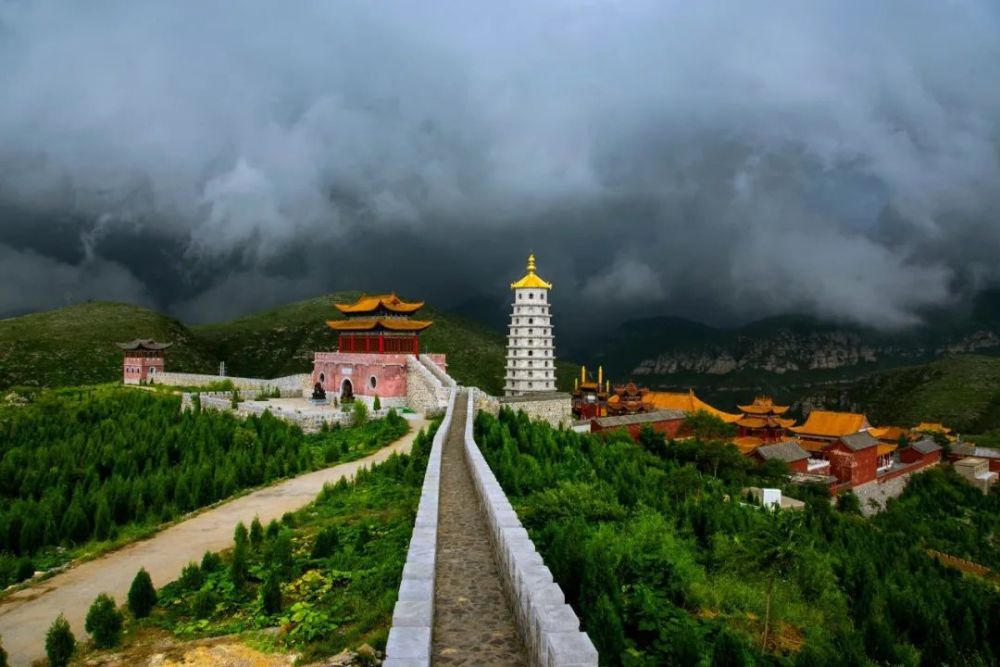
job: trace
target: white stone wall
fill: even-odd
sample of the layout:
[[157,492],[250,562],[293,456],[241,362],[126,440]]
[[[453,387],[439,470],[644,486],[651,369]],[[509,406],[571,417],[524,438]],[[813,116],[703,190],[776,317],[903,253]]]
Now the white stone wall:
[[475,390],[470,390],[468,413],[464,438],[466,457],[481,506],[484,512],[502,581],[513,611],[516,623],[526,646],[531,664],[543,667],[597,667],[598,653],[586,633],[580,630],[579,618],[565,600],[564,594],[539,554],[488,465],[473,437],[473,424],[476,405]]
[[475,411],[484,411],[494,416],[498,415],[501,407],[505,406],[517,411],[523,411],[531,420],[542,420],[557,428],[562,427],[570,428],[574,420],[572,413],[572,399],[570,395],[565,393],[551,392],[545,394],[533,395],[528,394],[522,397],[495,397],[476,389]]
[[506,395],[521,395],[537,392],[550,392],[555,390],[555,372],[554,339],[547,288],[519,288],[514,290],[514,301],[509,328],[504,390]]
[[310,374],[299,374],[270,379],[222,376],[217,375],[169,372],[157,372],[155,383],[168,386],[206,386],[213,383],[229,381],[238,389],[244,392],[254,392],[278,388],[283,397],[295,397],[304,396],[303,391],[312,392],[311,378]]
[[455,389],[450,389],[444,418],[434,437],[423,484],[415,522],[410,541],[386,647],[385,667],[429,667],[431,659],[433,621],[434,617],[434,589],[437,547],[438,508],[440,493],[440,474],[443,443],[450,429],[456,397]]

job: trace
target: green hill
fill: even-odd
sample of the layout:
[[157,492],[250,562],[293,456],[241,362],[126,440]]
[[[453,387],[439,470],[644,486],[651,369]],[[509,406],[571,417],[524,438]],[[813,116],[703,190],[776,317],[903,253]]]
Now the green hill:
[[947,357],[924,365],[894,369],[871,375],[844,388],[832,389],[817,397],[817,403],[829,407],[864,410],[874,423],[910,426],[923,421],[942,422],[961,433],[988,433],[1000,429],[1000,358],[970,354]]
[[214,360],[204,350],[188,328],[176,320],[144,308],[114,302],[89,302],[50,311],[0,320],[0,387],[15,385],[72,385],[112,381],[121,379],[121,352],[113,343],[141,337],[169,341],[174,344],[169,351],[171,366],[195,372],[211,372],[215,367]]
[[[324,324],[326,320],[342,317],[331,304],[354,301],[361,293],[343,292],[297,302],[222,323],[188,327],[176,320],[141,307],[106,302],[92,302],[0,321],[0,387],[15,385],[57,386],[112,381],[120,378],[121,353],[113,343],[139,337],[171,341],[166,370],[215,373],[221,360],[230,376],[274,377],[310,371],[313,351],[334,348],[337,335]],[[422,350],[447,354],[450,372],[460,383],[478,386],[492,393],[501,393],[505,351],[505,335],[471,320],[427,307],[419,315],[435,323],[422,337]],[[571,387],[576,367],[567,363],[557,364],[557,385],[565,390]]]

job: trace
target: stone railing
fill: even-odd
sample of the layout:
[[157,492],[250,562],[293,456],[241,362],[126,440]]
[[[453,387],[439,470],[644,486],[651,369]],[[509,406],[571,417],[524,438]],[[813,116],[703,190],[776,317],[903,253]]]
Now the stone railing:
[[526,646],[531,664],[541,667],[596,667],[599,655],[586,633],[581,631],[578,617],[565,600],[564,594],[545,565],[474,440],[473,431],[477,389],[469,392],[464,441],[467,461],[479,501],[484,512],[502,581],[514,614],[514,618]]
[[431,658],[437,540],[438,514],[442,449],[451,426],[457,392],[453,389],[450,393],[444,418],[434,436],[423,483],[421,495],[405,563],[386,648],[384,667],[429,667]]
[[450,376],[436,363],[432,357],[426,354],[421,354],[419,357],[420,362],[439,380],[442,385],[451,388],[455,388],[457,384],[454,379]]

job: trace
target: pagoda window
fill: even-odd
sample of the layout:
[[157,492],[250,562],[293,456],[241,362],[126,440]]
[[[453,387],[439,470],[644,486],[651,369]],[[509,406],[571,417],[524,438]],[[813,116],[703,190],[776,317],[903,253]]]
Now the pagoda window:
[[533,318],[529,318],[528,321],[529,324],[533,324]]

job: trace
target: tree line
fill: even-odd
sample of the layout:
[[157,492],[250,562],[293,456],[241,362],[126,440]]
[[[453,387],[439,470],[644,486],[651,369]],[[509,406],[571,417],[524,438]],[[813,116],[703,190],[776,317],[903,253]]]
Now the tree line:
[[240,420],[229,413],[205,410],[181,412],[179,397],[118,388],[99,388],[87,391],[40,393],[31,405],[0,409],[0,586],[26,578],[54,547],[70,547],[94,540],[115,540],[124,527],[155,525],[230,496],[239,491],[322,466],[351,455],[353,446],[378,446],[406,432],[405,420],[397,416],[355,429],[341,429],[306,437],[299,428],[265,414]]
[[623,433],[600,436],[553,429],[504,408],[497,419],[481,412],[475,420],[477,442],[596,646],[604,665],[939,665],[991,665],[999,658],[994,639],[1000,632],[1000,595],[991,583],[947,569],[928,556],[927,546],[993,561],[995,550],[997,496],[982,497],[949,469],[932,470],[914,479],[907,492],[882,515],[866,520],[849,499],[834,506],[824,489],[798,489],[807,503],[804,511],[768,511],[745,498],[745,486],[782,486],[786,471],[781,463],[759,467],[722,442],[668,441],[647,429],[635,443]]

